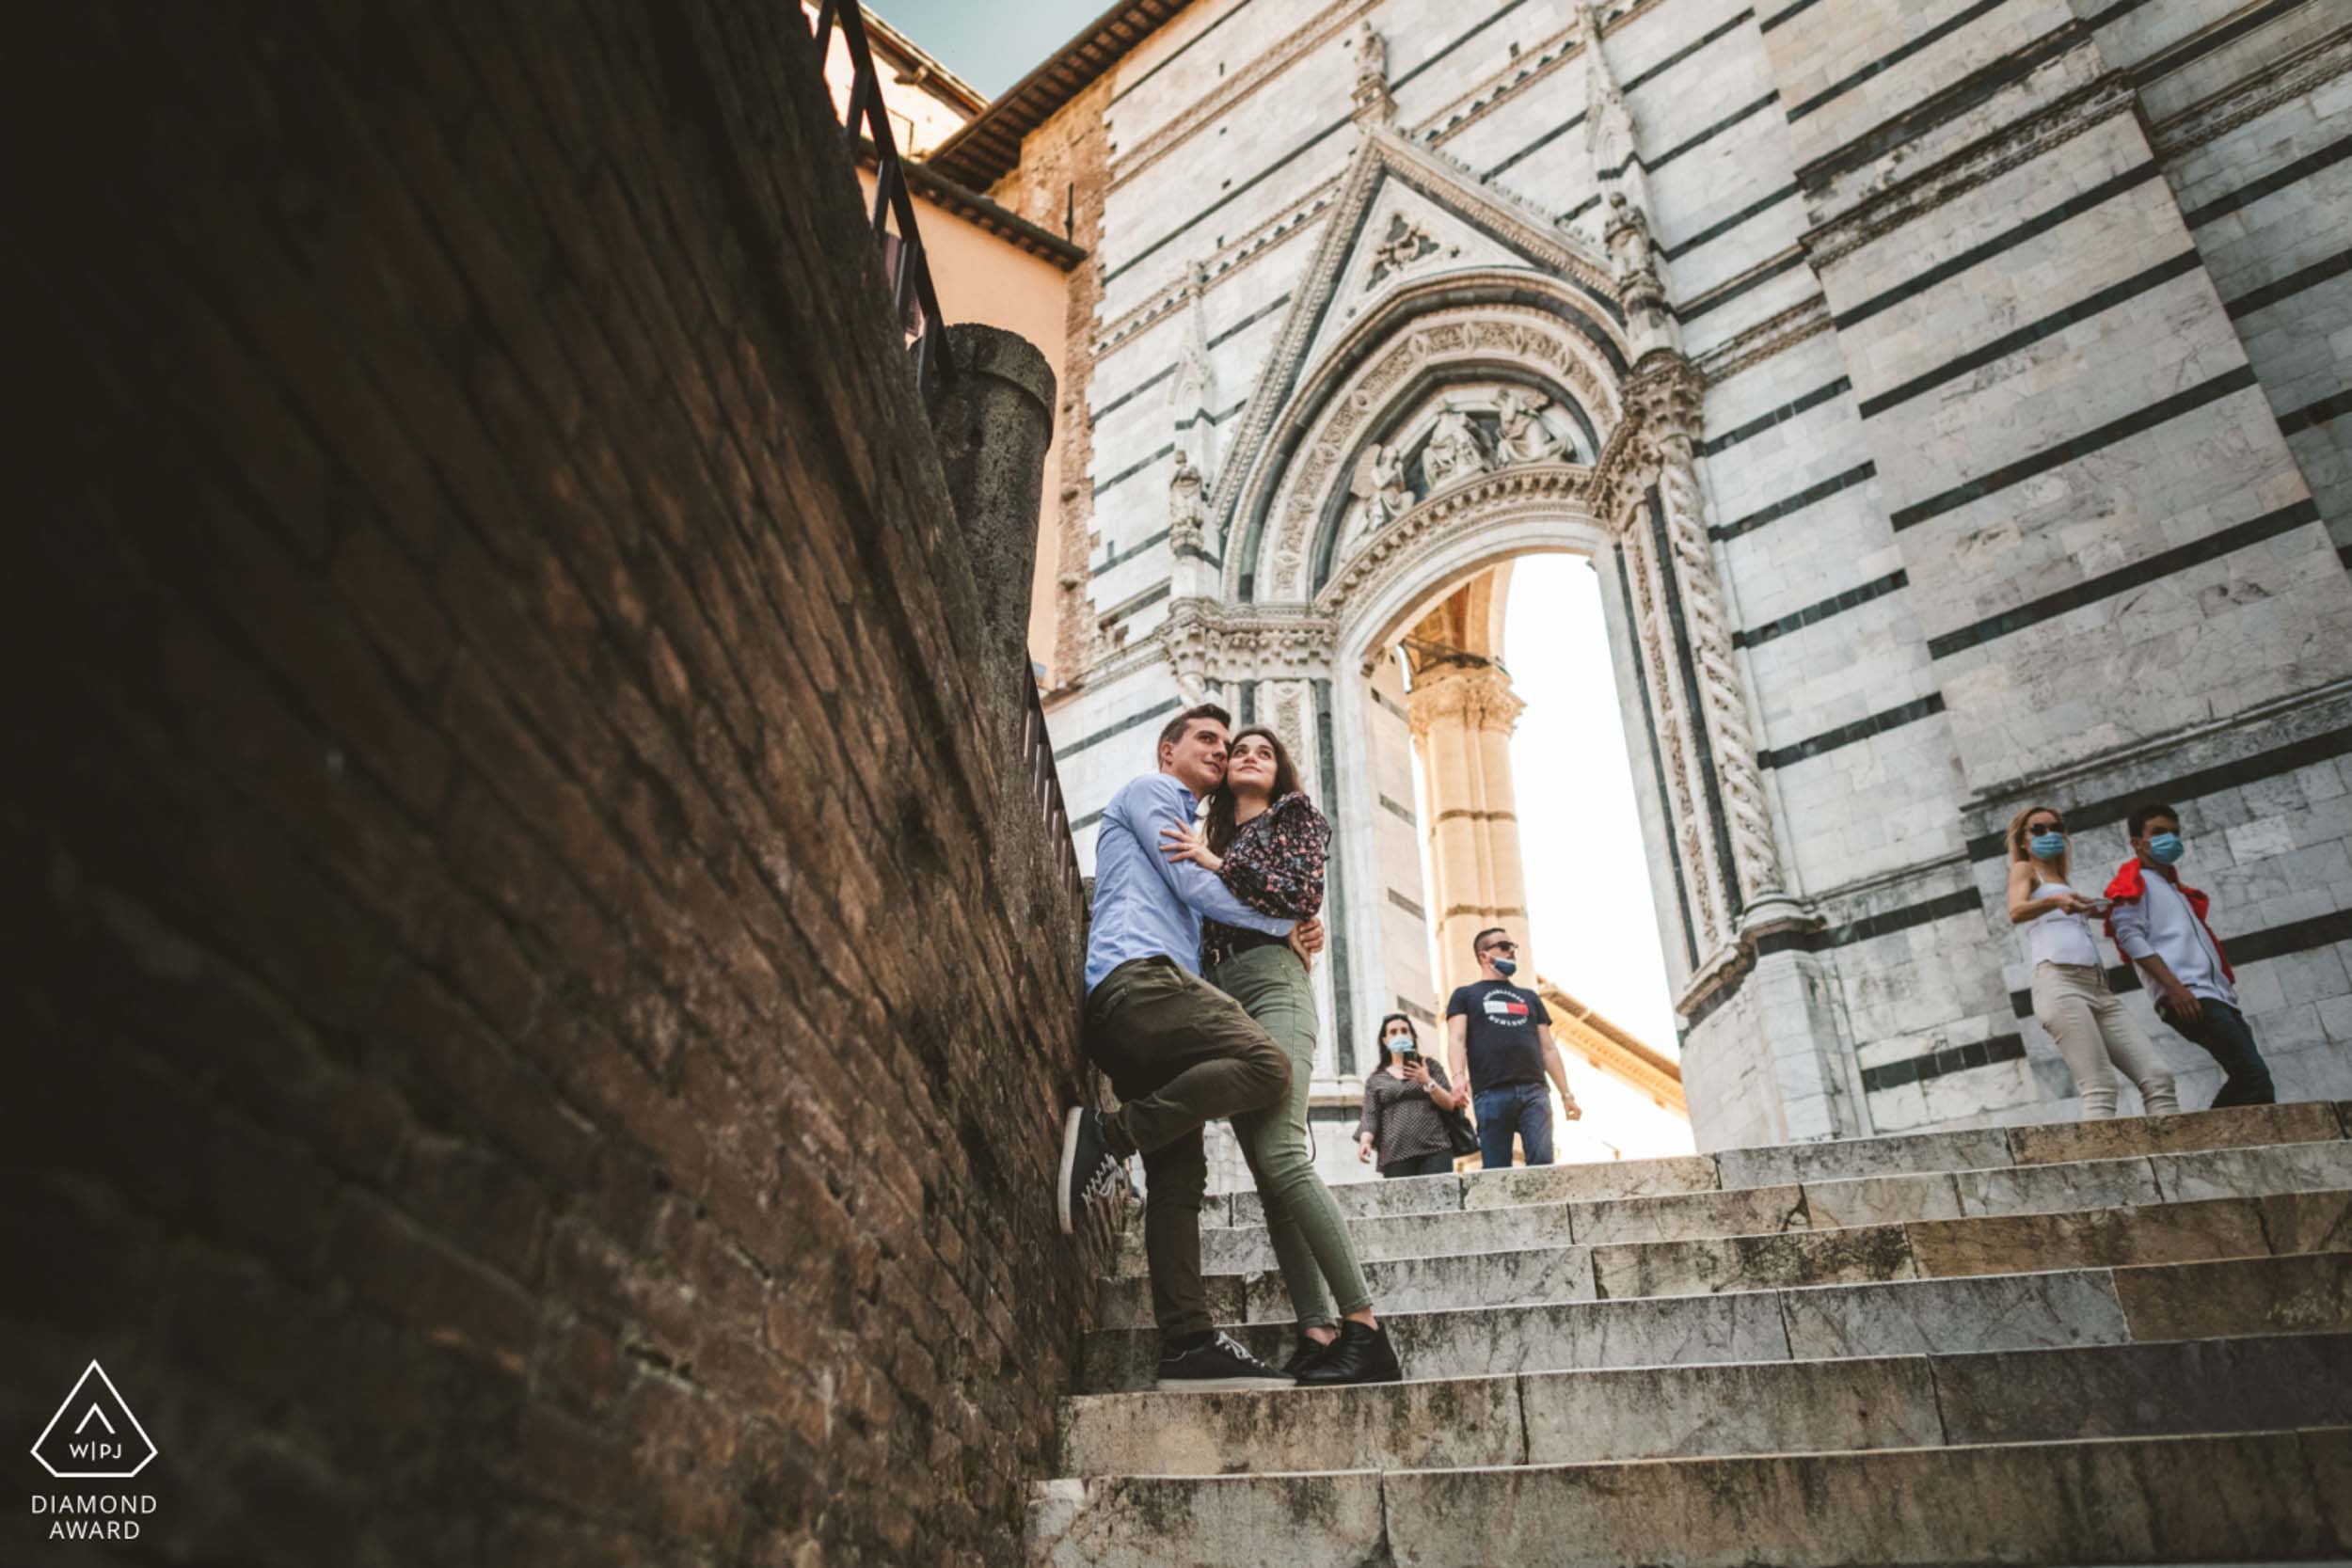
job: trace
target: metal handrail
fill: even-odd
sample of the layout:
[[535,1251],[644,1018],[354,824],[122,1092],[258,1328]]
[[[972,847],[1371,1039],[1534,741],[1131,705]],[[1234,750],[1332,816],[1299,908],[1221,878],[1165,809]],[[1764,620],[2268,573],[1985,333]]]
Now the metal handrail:
[[[842,124],[849,153],[854,162],[862,140],[871,144],[876,178],[871,227],[883,250],[886,280],[903,329],[911,303],[919,325],[910,332],[919,388],[927,400],[936,378],[954,375],[953,356],[944,351],[944,320],[938,305],[905,174],[882,100],[881,87],[858,0],[821,0],[813,32],[820,71],[837,21],[850,55],[854,75]],[[1021,758],[1033,801],[1054,848],[1057,871],[1084,919],[1084,895],[1076,853],[1041,704],[1034,680],[1025,680],[1028,710],[1025,718]]]
[[822,0],[816,16],[814,37],[820,71],[837,21],[852,65],[852,80],[842,128],[853,161],[861,137],[871,144],[875,159],[875,186],[870,225],[884,254],[885,279],[897,318],[911,341],[919,390],[927,400],[937,378],[953,375],[952,358],[941,350],[944,324],[905,176],[882,99],[879,77],[858,0]]

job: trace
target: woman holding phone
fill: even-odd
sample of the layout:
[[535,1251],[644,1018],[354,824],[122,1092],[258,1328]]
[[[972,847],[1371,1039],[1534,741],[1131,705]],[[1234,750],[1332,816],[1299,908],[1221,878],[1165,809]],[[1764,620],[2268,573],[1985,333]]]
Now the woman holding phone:
[[2108,1119],[2116,1115],[2118,1069],[2138,1087],[2146,1115],[2173,1114],[2178,1108],[2172,1076],[2135,1020],[2109,989],[2089,917],[2104,914],[2106,901],[2085,896],[2068,885],[2071,853],[2062,815],[2051,807],[2034,806],[2017,814],[2009,828],[2008,909],[2013,924],[2025,927],[2034,1015],[2051,1037],[2074,1076],[2082,1098],[2082,1119]]
[[1455,1157],[1443,1115],[1462,1108],[1469,1095],[1454,1091],[1442,1064],[1421,1053],[1417,1031],[1407,1015],[1393,1012],[1381,1020],[1379,1063],[1366,1080],[1362,1110],[1357,1132],[1359,1162],[1376,1162],[1383,1179],[1451,1173]]

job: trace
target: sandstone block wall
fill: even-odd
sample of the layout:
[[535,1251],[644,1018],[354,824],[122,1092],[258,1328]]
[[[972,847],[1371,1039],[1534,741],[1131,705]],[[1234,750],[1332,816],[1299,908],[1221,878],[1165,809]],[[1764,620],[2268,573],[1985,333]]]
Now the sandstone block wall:
[[[972,576],[796,7],[155,8],[101,3],[26,15],[5,119],[12,223],[0,268],[20,310],[11,369],[38,392],[9,485],[30,558],[7,576],[16,752],[0,801],[14,913],[0,1427],[32,1436],[90,1357],[101,1359],[162,1450],[139,1482],[161,1505],[130,1560],[353,1564],[1015,1561],[1021,1483],[1041,1468],[1092,1270],[1053,1229],[1057,1112],[1076,1091],[1077,919],[1043,852],[992,854],[1001,788],[973,689],[984,652]],[[109,1561],[100,1548],[43,1559],[15,1519],[8,1560]]]

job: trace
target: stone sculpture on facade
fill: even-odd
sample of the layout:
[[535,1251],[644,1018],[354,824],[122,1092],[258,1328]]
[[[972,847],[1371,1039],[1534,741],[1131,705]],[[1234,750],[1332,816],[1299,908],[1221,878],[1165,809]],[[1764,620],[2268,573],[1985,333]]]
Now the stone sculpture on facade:
[[1389,230],[1381,243],[1373,252],[1375,263],[1366,280],[1366,288],[1375,287],[1439,248],[1436,241],[1420,226],[1400,214],[1391,215]]
[[1483,471],[1487,466],[1468,416],[1449,404],[1438,419],[1422,456],[1423,473],[1429,488],[1433,490],[1461,477]]
[[1414,499],[1406,483],[1404,456],[1400,449],[1392,445],[1375,443],[1359,460],[1350,490],[1363,505],[1362,531],[1374,531],[1409,508]]
[[1353,99],[1355,116],[1360,119],[1369,115],[1383,121],[1393,118],[1394,105],[1388,78],[1388,59],[1385,40],[1367,19],[1360,24],[1352,43],[1357,53],[1357,70]]
[[1168,530],[1170,549],[1180,552],[1187,547],[1197,550],[1202,546],[1207,519],[1207,512],[1202,476],[1186,452],[1179,449],[1174,454],[1174,466],[1168,484]]
[[1497,466],[1545,461],[1554,456],[1561,449],[1562,441],[1542,418],[1543,412],[1550,406],[1550,399],[1505,387],[1497,396],[1499,429],[1495,453]]

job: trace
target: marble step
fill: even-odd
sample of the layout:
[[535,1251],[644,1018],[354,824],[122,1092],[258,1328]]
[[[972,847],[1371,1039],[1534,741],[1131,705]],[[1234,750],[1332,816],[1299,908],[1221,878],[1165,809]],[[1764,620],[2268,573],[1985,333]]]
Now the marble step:
[[1892,1357],[1629,1368],[1419,1381],[1389,1386],[1247,1393],[1090,1395],[1062,1402],[1057,1474],[1079,1477],[1473,1467],[1931,1447],[2253,1431],[2284,1427],[2352,1426],[2352,1332]]
[[1553,1465],[1229,1476],[1071,1478],[1041,1483],[1031,1495],[1029,1560],[1041,1568],[1259,1568],[1273,1562],[1288,1568],[1616,1568],[1629,1562],[1684,1568],[1878,1568],[1882,1565],[2084,1564],[2277,1560],[2352,1555],[2352,1430],[2318,1430]]
[[[2173,1116],[1947,1132],[1756,1148],[1652,1160],[1580,1164],[1347,1183],[1332,1189],[1344,1213],[1361,1217],[1438,1212],[1543,1203],[1585,1202],[1869,1177],[2060,1164],[2237,1147],[2337,1140],[2352,1134],[2352,1104],[2314,1101],[2195,1112]],[[1215,1196],[1203,1212],[1203,1226],[1262,1226],[1264,1212],[1255,1191]]]
[[[1633,1243],[1693,1240],[2005,1214],[2036,1213],[2352,1188],[2352,1141],[2338,1139],[1962,1171],[1825,1179],[1800,1183],[1594,1201],[1534,1202],[1504,1207],[1351,1218],[1348,1230],[1363,1261]],[[1231,1227],[1201,1231],[1202,1266],[1209,1275],[1244,1275],[1274,1268],[1272,1245],[1263,1227]],[[1114,1278],[1146,1274],[1141,1225],[1129,1225],[1111,1264]]]
[[[1478,1377],[1549,1370],[2006,1351],[2280,1333],[2352,1330],[2352,1251],[2283,1257],[1911,1280],[1716,1294],[1392,1313],[1384,1319],[1409,1377]],[[1092,1329],[1081,1338],[1078,1393],[1147,1390],[1154,1381],[1159,1338],[1150,1328]],[[1232,1329],[1256,1354],[1278,1363],[1289,1354],[1294,1329],[1286,1323],[1258,1323]]]
[[[1698,1294],[1902,1279],[2207,1260],[2352,1248],[2352,1190],[2340,1190],[2029,1214],[1990,1216],[1692,1240],[1545,1247],[1373,1261],[1363,1265],[1377,1306],[1387,1312]],[[1222,1323],[1291,1322],[1290,1299],[1279,1271],[1208,1277],[1210,1311]],[[1104,1328],[1144,1328],[1152,1323],[1148,1279],[1128,1275],[1100,1281],[1094,1323]]]

